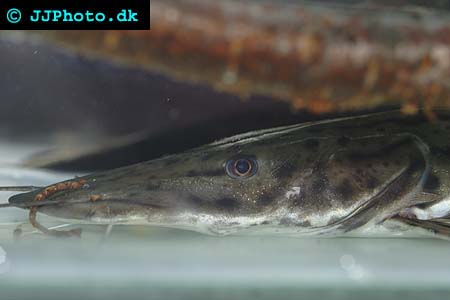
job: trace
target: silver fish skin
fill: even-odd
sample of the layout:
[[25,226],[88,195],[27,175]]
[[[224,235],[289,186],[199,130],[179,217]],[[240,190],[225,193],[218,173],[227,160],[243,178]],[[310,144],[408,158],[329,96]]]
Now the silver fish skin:
[[[123,224],[142,224],[186,229],[214,235],[237,234],[269,234],[299,236],[420,236],[428,234],[449,237],[450,219],[450,113],[440,111],[438,120],[432,123],[422,115],[406,116],[397,111],[387,112],[315,122],[252,132],[225,139],[187,152],[78,178],[86,182],[82,188],[59,191],[48,196],[44,205],[38,207],[38,212],[82,223]],[[43,189],[10,197],[9,202],[14,206],[28,208],[33,204],[33,200]]]

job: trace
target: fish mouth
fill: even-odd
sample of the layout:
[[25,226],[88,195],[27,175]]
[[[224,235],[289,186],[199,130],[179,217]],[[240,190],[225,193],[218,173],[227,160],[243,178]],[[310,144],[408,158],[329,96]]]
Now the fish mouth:
[[8,199],[10,206],[38,211],[48,215],[66,219],[70,219],[83,220],[88,222],[93,219],[104,220],[111,220],[116,218],[120,218],[124,219],[139,215],[151,217],[156,211],[160,214],[171,209],[169,206],[159,199],[165,196],[158,192],[136,193],[136,197],[127,196],[122,193],[120,188],[105,193],[101,181],[97,186],[94,184],[86,184],[85,188],[78,184],[73,184],[79,181],[83,183],[92,182],[92,178],[83,179],[71,180],[59,183],[33,191],[14,195]]
[[[18,194],[10,197],[8,201],[10,206],[29,209],[29,220],[33,227],[47,235],[58,237],[65,237],[80,236],[82,230],[78,228],[67,231],[60,231],[47,228],[37,221],[36,216],[38,211],[54,217],[72,220],[83,220],[84,223],[104,223],[108,224],[115,223],[120,223],[121,219],[127,220],[139,218],[141,220],[146,218],[150,211],[161,210],[163,206],[147,203],[146,205],[141,201],[137,200],[108,198],[104,199],[101,195],[90,195],[85,191],[68,190],[65,188],[74,181],[70,181],[67,183],[61,183],[54,185],[32,192]],[[139,216],[135,212],[145,212],[146,214]],[[61,191],[56,187],[63,188]]]
[[161,205],[149,203],[138,199],[128,199],[108,198],[94,201],[87,199],[79,199],[70,201],[60,200],[56,200],[30,201],[30,195],[22,194],[10,199],[11,206],[26,209],[36,208],[38,212],[64,219],[80,220],[96,223],[107,223],[113,221],[127,223],[127,220],[140,219],[145,219],[148,224],[151,220],[153,215],[157,214],[161,215],[171,211],[166,207]]
[[[20,193],[12,196],[8,199],[8,203],[9,203],[11,207],[15,207],[19,208],[28,209],[34,207],[39,207],[51,205],[59,205],[67,203],[66,201],[50,200],[35,201],[36,197],[39,195],[39,191],[32,191],[34,192]],[[88,201],[81,199],[80,200],[71,202],[72,203],[84,203]]]

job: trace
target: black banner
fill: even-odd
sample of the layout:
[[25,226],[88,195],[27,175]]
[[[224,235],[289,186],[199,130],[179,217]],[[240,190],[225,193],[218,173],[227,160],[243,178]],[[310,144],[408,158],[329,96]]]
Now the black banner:
[[130,30],[137,30],[150,29],[150,0],[42,0],[0,0],[0,30],[12,30],[16,29],[25,30],[72,30],[83,30],[87,29],[98,30],[115,30],[119,29]]

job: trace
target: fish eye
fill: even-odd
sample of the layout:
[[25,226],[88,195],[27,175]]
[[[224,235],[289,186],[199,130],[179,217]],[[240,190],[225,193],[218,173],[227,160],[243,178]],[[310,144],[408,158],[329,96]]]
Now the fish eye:
[[238,157],[230,159],[225,165],[227,173],[230,177],[237,178],[247,178],[252,176],[256,173],[257,169],[257,164],[256,159],[249,157]]

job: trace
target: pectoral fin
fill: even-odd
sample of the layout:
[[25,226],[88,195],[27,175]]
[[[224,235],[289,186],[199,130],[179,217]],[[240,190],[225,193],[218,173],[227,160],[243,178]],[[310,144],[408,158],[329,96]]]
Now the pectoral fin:
[[391,218],[392,219],[401,222],[408,225],[421,228],[430,232],[434,234],[442,236],[450,239],[450,218],[441,218],[437,219],[421,220],[413,218],[408,218],[397,215]]

